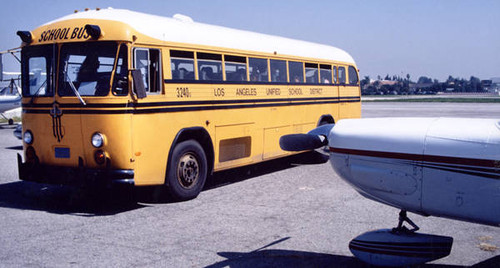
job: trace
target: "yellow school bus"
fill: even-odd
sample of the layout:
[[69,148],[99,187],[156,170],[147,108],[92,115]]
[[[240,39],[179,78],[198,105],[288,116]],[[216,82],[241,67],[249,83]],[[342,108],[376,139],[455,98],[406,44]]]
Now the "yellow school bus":
[[191,18],[181,15],[170,18],[111,8],[78,12],[47,23],[31,31],[21,31],[17,33],[22,40],[22,111],[24,159],[18,154],[19,175],[22,180],[47,183],[68,184],[127,184],[136,186],[166,185],[174,199],[185,200],[196,197],[202,189],[208,175],[213,172],[255,163],[289,155],[279,148],[279,138],[286,134],[306,132],[321,124],[332,123],[344,118],[360,117],[361,110],[358,72],[354,61],[348,53],[335,47],[194,22]]

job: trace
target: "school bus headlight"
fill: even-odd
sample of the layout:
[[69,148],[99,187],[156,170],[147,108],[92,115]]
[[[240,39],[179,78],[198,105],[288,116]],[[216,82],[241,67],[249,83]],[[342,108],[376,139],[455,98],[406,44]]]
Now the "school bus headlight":
[[95,148],[99,148],[103,146],[104,144],[105,138],[103,134],[99,133],[96,133],[92,135],[91,143]]
[[27,130],[24,134],[23,137],[23,141],[27,144],[32,144],[33,142],[33,136],[31,132],[32,131]]

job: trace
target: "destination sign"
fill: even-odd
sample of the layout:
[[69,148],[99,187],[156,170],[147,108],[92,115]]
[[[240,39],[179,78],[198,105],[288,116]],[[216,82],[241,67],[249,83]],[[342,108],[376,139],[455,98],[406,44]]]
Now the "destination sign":
[[79,27],[71,28],[67,27],[69,28],[60,28],[47,30],[41,33],[40,37],[38,41],[39,42],[51,41],[62,40],[84,39],[88,39],[90,36],[85,29],[85,27]]

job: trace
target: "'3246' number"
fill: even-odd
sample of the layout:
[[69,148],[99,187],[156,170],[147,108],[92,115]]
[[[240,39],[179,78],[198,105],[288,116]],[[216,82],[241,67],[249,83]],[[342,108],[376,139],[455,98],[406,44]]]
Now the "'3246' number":
[[191,97],[191,93],[189,92],[189,88],[185,87],[179,87],[176,89],[177,93],[177,98],[187,98]]

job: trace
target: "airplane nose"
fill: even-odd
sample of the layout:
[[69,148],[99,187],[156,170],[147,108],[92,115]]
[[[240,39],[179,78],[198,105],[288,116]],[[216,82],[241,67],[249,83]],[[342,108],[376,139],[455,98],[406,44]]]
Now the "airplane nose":
[[326,124],[318,127],[310,131],[306,134],[295,134],[285,135],[281,137],[279,142],[282,150],[287,151],[301,151],[312,150],[320,148],[329,144],[327,138],[335,124]]
[[282,150],[287,151],[298,151],[313,150],[321,147],[327,144],[326,138],[322,136],[318,135],[304,134],[292,134],[286,135],[280,137],[279,143]]

